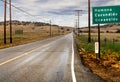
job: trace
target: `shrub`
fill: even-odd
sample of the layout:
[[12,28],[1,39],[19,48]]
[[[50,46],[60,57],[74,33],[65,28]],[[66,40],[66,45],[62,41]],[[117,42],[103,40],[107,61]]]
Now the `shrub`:
[[16,29],[15,34],[23,34],[23,30],[17,30]]
[[120,29],[119,28],[116,32],[116,33],[120,33]]

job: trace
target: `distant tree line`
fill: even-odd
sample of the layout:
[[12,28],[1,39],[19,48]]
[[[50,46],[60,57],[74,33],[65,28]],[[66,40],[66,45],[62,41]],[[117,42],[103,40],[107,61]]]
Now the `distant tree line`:
[[[51,24],[47,23],[41,22],[36,22],[24,21],[13,20],[12,23],[14,25],[27,25],[32,24],[36,26],[47,26]],[[0,25],[4,25],[4,22],[0,22]],[[11,22],[7,21],[7,25],[11,24],[9,23]],[[55,25],[53,26],[57,26],[59,25]]]

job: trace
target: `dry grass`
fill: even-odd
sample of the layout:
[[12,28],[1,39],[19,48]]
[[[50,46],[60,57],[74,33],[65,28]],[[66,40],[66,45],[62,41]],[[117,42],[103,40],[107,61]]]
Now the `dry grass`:
[[[88,43],[87,40],[87,34],[82,34],[79,38],[78,36],[76,40],[79,50],[80,56],[83,57],[85,64],[86,65],[91,69],[92,69],[92,71],[104,79],[108,82],[120,82],[120,50],[119,50],[120,48],[120,34],[113,33],[111,34],[102,33],[101,35],[101,39],[107,38],[110,41],[106,41],[109,43],[105,44],[104,45],[104,41],[100,41],[102,42],[101,47],[102,51],[101,49],[101,58],[100,60],[96,60],[96,54],[94,52],[94,40],[92,43]],[[93,38],[97,40],[97,35],[96,33],[92,33],[92,38]],[[113,38],[119,40],[119,41],[118,41],[113,44],[112,40]],[[85,50],[85,51],[82,49],[83,47]]]
[[[87,55],[90,53],[83,53],[85,54],[80,54],[84,59],[85,65],[86,65],[91,69],[92,69],[93,72],[98,75],[104,79],[108,82],[120,82],[120,68],[119,68],[120,66],[120,62],[119,62],[115,64],[114,63],[113,61],[107,60],[109,61],[102,60],[102,59],[98,61],[99,60],[96,60],[95,56],[93,56]],[[112,66],[113,65],[115,66]]]
[[14,34],[13,35],[13,42],[14,43],[10,44],[9,39],[9,35],[7,35],[7,42],[6,46],[3,42],[3,35],[0,35],[0,48],[5,48],[19,45],[32,42],[42,40],[47,38],[51,38],[50,37],[49,35],[43,35],[35,33],[25,33],[23,34],[18,34],[20,35]]
[[[0,26],[0,48],[4,48],[14,46],[23,44],[32,42],[42,40],[48,38],[50,38],[50,26],[37,26],[30,24],[28,25],[12,25],[13,35],[13,42],[14,43],[10,44],[9,39],[9,26],[7,26],[7,43],[8,44],[4,45],[3,40],[3,36],[4,28],[3,30],[4,26]],[[71,32],[72,28],[70,28],[69,27],[70,31],[67,31],[68,28],[66,28],[62,29],[60,27],[56,26],[52,26],[52,37],[61,35],[66,34],[70,32]],[[23,34],[15,34],[16,29],[17,30],[23,30]]]
[[[36,26],[31,24],[29,25],[12,25],[13,30],[12,28],[13,32],[15,32],[17,30],[23,30],[25,32],[31,32],[44,33],[49,33],[50,29],[50,26]],[[52,26],[52,28],[51,29],[54,34],[58,33],[59,30],[61,34],[64,30],[64,34],[66,34],[72,31],[72,28],[66,27],[64,29],[60,29],[62,28],[57,26]],[[5,32],[3,30],[4,26],[0,26],[0,33],[1,33]],[[9,34],[9,26],[7,26],[7,31]],[[67,29],[70,29],[70,31],[67,31]]]
[[[103,33],[110,32],[111,33],[115,33],[119,28],[120,30],[120,26],[116,25],[111,25],[113,26],[108,25],[108,26],[102,28],[101,26],[100,31]],[[91,26],[91,32],[96,33],[98,32],[98,28],[96,27],[97,28],[92,28]],[[88,30],[88,28],[81,28],[82,31],[87,32]]]
[[[118,40],[119,43],[120,41],[120,33],[101,33],[101,40],[104,40],[106,37],[107,40],[112,42],[114,40],[112,39]],[[97,41],[98,33],[91,33],[91,36],[93,40]],[[89,34],[87,33],[82,33],[82,35],[87,36]]]

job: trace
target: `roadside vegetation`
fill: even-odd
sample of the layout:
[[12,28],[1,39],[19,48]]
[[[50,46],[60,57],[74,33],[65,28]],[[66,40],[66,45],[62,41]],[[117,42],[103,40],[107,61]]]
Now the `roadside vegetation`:
[[17,21],[12,21],[12,27],[13,35],[12,33],[13,37],[13,42],[11,45],[9,39],[10,37],[9,32],[10,34],[9,21],[7,21],[7,25],[6,30],[7,34],[6,38],[7,36],[7,44],[4,44],[4,26],[3,24],[5,23],[1,22],[0,23],[0,49],[5,48],[6,48],[10,47],[24,44],[32,42],[38,41],[49,38],[62,35],[70,33],[72,30],[73,29],[69,27],[65,27],[54,25],[51,26],[51,37],[50,34],[50,25],[45,23],[37,22],[33,22]]
[[25,33],[21,34],[13,34],[13,41],[12,45],[9,41],[9,35],[7,35],[7,44],[4,44],[4,39],[2,34],[0,34],[0,49],[10,47],[19,45],[28,43],[37,41],[45,39],[50,38],[50,36],[46,34],[47,35],[43,35],[36,33]]
[[120,34],[118,33],[101,33],[101,56],[100,60],[97,60],[96,57],[94,46],[95,42],[97,42],[97,35],[96,33],[92,33],[92,42],[90,43],[88,43],[87,34],[83,34],[85,33],[81,34],[78,38],[78,36],[76,36],[76,40],[80,55],[82,57],[85,64],[87,66],[91,69],[92,69],[93,72],[97,74],[104,79],[109,82],[120,82]]

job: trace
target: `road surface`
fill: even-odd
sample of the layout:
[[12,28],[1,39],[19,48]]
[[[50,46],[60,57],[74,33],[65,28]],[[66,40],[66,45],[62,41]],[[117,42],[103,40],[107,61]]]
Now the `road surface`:
[[13,47],[0,50],[0,82],[104,82],[101,78],[94,74],[87,68],[82,65],[81,61],[79,56],[77,55],[76,50],[74,47],[73,33],[63,36],[52,38],[45,40],[31,43],[23,45]]

